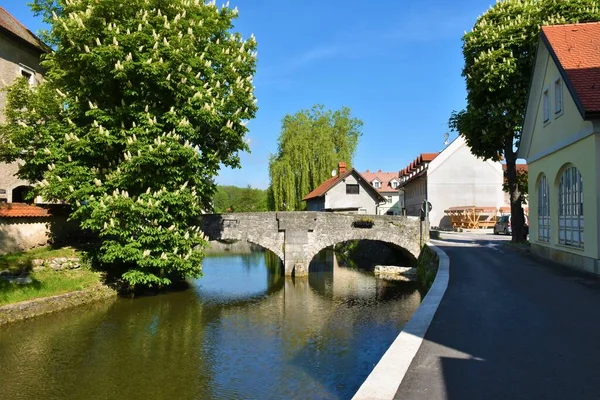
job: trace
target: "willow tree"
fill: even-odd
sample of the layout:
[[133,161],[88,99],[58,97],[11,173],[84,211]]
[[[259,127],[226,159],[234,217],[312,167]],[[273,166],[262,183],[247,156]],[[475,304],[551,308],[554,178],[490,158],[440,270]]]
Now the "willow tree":
[[474,154],[485,159],[500,160],[504,158],[507,165],[507,182],[510,195],[513,226],[513,241],[522,241],[524,220],[522,205],[524,198],[518,187],[516,165],[517,150],[519,143],[540,29],[542,25],[595,21],[600,19],[598,0],[504,0],[497,3],[477,19],[472,31],[463,35],[463,53],[465,60],[463,75],[466,79],[467,93],[467,104],[466,109],[452,115],[449,126],[463,135]]
[[238,10],[196,0],[35,0],[32,7],[52,28],[43,38],[55,49],[42,63],[46,71],[46,82],[32,89],[21,81],[9,90],[6,125],[2,128],[8,137],[0,148],[4,161],[24,160],[19,177],[36,182],[35,193],[50,201],[65,201],[73,207],[72,219],[79,221],[81,227],[97,233],[102,243],[92,255],[100,266],[133,286],[166,286],[174,279],[200,275],[205,239],[196,226],[196,218],[208,207],[215,189],[213,179],[221,165],[239,166],[238,151],[247,149],[244,139],[246,121],[254,117],[256,110],[252,79],[255,70],[256,42],[253,37],[247,40],[231,30]]
[[346,107],[336,111],[326,110],[320,105],[316,105],[310,110],[302,110],[293,115],[287,115],[283,118],[281,133],[278,140],[278,150],[276,154],[271,156],[269,167],[270,178],[269,199],[270,208],[277,210],[303,210],[306,206],[302,201],[303,197],[331,176],[331,171],[337,168],[338,162],[346,162],[349,168],[354,156],[358,140],[361,135],[362,121],[352,117],[350,109]]

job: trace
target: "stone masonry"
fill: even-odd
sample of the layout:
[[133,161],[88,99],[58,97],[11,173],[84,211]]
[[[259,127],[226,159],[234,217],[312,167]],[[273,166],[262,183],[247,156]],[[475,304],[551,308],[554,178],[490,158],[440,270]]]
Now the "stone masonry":
[[[418,217],[360,215],[317,212],[267,212],[263,213],[239,213],[219,215],[205,215],[201,217],[200,227],[210,240],[231,241],[243,240],[254,243],[275,253],[283,262],[286,276],[307,276],[309,264],[314,256],[323,249],[341,242],[352,240],[373,240],[385,242],[401,247],[417,258],[420,252],[421,238],[428,238],[428,230]],[[360,221],[367,219],[369,227],[360,227]]]

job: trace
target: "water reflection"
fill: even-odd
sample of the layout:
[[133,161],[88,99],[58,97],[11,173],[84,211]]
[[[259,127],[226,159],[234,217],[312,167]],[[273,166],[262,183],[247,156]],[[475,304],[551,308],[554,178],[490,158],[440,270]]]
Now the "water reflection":
[[204,277],[193,282],[193,290],[152,297],[96,304],[0,329],[0,386],[3,399],[95,399],[122,398],[135,399],[180,398],[184,399],[257,398],[265,399],[350,398],[420,303],[421,297],[416,286],[403,283],[383,283],[371,274],[339,266],[333,254],[322,254],[324,263],[310,274],[309,279],[295,280],[282,278],[278,259],[266,252],[245,256],[209,257],[204,262]]

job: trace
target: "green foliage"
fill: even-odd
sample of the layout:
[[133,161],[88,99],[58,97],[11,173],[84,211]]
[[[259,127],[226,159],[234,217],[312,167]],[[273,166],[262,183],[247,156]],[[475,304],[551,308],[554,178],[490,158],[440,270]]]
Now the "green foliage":
[[[524,170],[520,170],[522,171],[517,171],[517,187],[519,192],[524,200],[527,200],[528,194],[528,171]],[[504,180],[503,189],[506,193],[510,193],[509,186],[507,180]]]
[[423,245],[421,252],[417,260],[417,276],[419,281],[425,288],[429,289],[432,285],[436,277],[439,263],[439,259],[436,252],[434,251],[426,245]]
[[221,165],[239,167],[238,151],[248,149],[244,139],[246,121],[255,117],[256,109],[252,80],[256,64],[255,39],[243,40],[240,34],[232,32],[232,22],[238,11],[193,0],[35,0],[32,7],[52,28],[43,38],[56,49],[43,60],[47,81],[38,87],[29,88],[22,79],[8,90],[7,124],[2,127],[0,158],[6,162],[21,158],[26,163],[19,171],[20,177],[36,183],[34,192],[49,200],[66,201],[75,209],[71,217],[80,222],[81,227],[95,232],[103,241],[92,259],[103,268],[134,286],[166,286],[174,279],[200,275],[205,239],[194,225],[203,209],[210,209],[215,187],[213,180]]
[[352,223],[352,227],[359,228],[371,228],[374,224],[374,220],[371,218],[366,217],[362,217],[358,219],[357,219]]
[[0,306],[38,298],[47,297],[75,291],[83,290],[100,284],[101,280],[100,274],[86,269],[81,268],[74,270],[66,270],[56,271],[49,269],[45,269],[31,273],[32,282],[28,284],[19,284],[0,279]]
[[[453,113],[450,119],[450,127],[464,136],[474,155],[486,159],[498,160],[505,158],[507,165],[507,177],[513,215],[519,215],[523,198],[517,184],[515,148],[519,143],[540,29],[544,25],[596,21],[600,19],[600,13],[597,0],[573,0],[569,1],[549,0],[530,1],[526,0],[504,0],[497,3],[479,17],[472,31],[463,35],[463,53],[465,60],[463,75],[466,79],[467,93],[467,106],[465,110]],[[522,224],[516,223],[513,239],[521,236]]]
[[81,256],[73,248],[67,247],[56,249],[49,247],[41,247],[29,251],[0,255],[0,270],[8,270],[14,274],[31,270],[32,266],[31,262],[35,259],[46,259],[64,257],[71,258]]
[[217,190],[213,199],[213,209],[215,213],[242,212],[262,212],[267,211],[267,190],[255,189],[250,186],[243,188],[232,186],[217,186]]
[[303,110],[293,115],[286,115],[282,122],[282,129],[278,142],[278,149],[277,154],[271,156],[269,167],[270,176],[269,201],[269,209],[288,211],[306,209],[302,198],[327,179],[331,178],[331,171],[337,168],[339,162],[346,162],[349,169],[353,158],[359,138],[362,134],[361,129],[363,124],[361,120],[351,117],[351,110],[346,107],[336,111],[324,110],[323,106],[317,105],[310,110]]

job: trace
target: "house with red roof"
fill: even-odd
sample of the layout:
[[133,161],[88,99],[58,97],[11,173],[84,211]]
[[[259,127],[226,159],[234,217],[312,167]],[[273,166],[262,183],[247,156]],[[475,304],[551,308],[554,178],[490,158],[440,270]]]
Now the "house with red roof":
[[[0,8],[0,87],[11,85],[18,78],[26,78],[30,85],[35,85],[41,82],[43,71],[40,65],[40,56],[50,50],[43,42],[2,7]],[[18,165],[16,162],[10,164],[0,163],[0,202],[22,202],[27,191],[31,187],[29,182],[17,178]],[[6,102],[6,92],[0,90],[0,122],[5,122],[4,109]]]
[[429,216],[430,226],[445,229],[455,228],[450,211],[460,210],[467,212],[473,209],[485,210],[490,218],[494,218],[500,209],[508,207],[507,199],[502,187],[504,176],[502,164],[491,160],[485,161],[473,155],[462,136],[458,136],[439,153],[422,153],[418,156],[406,167],[399,172],[400,182],[399,189],[404,193],[405,214],[409,216],[419,216],[425,199],[433,206]]
[[324,182],[315,189],[306,195],[303,199],[307,204],[307,211],[322,211],[367,214],[374,215],[378,214],[378,206],[387,204],[386,200],[369,182],[365,177],[353,168],[348,169],[345,162],[340,162],[332,177]]
[[518,156],[527,160],[529,167],[530,235],[531,249],[533,253],[600,275],[600,35],[600,22],[549,26],[543,26],[540,34]]
[[403,203],[403,197],[399,191],[400,179],[398,172],[383,172],[380,170],[373,172],[368,170],[362,174],[362,175],[368,183],[382,195],[385,199],[385,203],[378,206],[378,215],[402,215]]

